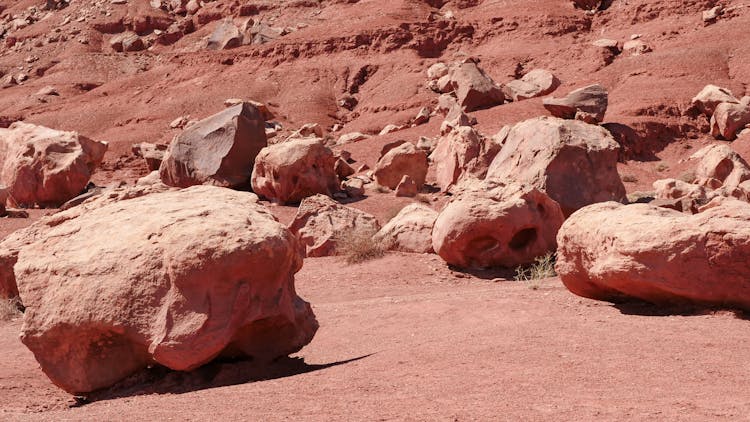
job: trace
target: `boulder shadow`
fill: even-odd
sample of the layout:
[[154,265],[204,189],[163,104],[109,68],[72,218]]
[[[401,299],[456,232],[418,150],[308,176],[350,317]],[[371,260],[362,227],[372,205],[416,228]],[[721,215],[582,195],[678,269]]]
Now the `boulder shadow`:
[[461,268],[448,264],[448,267],[454,275],[461,274],[475,277],[483,280],[494,281],[498,279],[502,279],[506,281],[513,281],[516,274],[516,269],[511,269],[498,267],[496,268],[487,268],[483,269],[479,268]]
[[629,300],[612,304],[621,314],[627,315],[661,317],[676,316],[700,316],[729,313],[734,315],[735,318],[750,321],[750,313],[740,309],[729,307],[710,307],[693,304],[683,304],[659,305],[648,302],[633,300]]
[[196,391],[255,382],[284,378],[321,370],[362,360],[373,355],[368,354],[354,358],[325,364],[308,364],[300,357],[284,357],[267,364],[263,364],[250,360],[216,360],[192,371],[187,372],[175,371],[159,365],[147,368],[132,375],[109,388],[93,392],[85,396],[75,396],[75,404],[71,407],[76,407],[95,402],[142,395],[161,394],[181,394]]

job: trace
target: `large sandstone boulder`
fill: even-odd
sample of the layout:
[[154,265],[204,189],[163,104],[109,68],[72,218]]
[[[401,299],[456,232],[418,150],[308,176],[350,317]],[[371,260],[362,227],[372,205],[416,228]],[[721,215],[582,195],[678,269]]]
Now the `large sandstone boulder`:
[[318,326],[309,304],[297,296],[294,289],[294,274],[303,266],[296,238],[264,208],[253,194],[208,186],[199,186],[149,195],[86,210],[76,207],[49,217],[24,230],[26,244],[20,248],[14,269],[25,310],[21,338],[53,382],[70,393],[79,394],[106,387],[149,365],[159,364],[178,371],[189,371],[218,357],[252,357],[262,361],[294,353],[311,340]]
[[745,128],[745,126],[750,124],[750,96],[746,96],[741,99],[739,103],[735,103],[725,102],[717,105],[710,122],[712,136],[730,141],[736,138],[738,132]]
[[235,24],[230,20],[222,20],[215,28],[207,40],[206,48],[209,50],[221,50],[235,48],[241,46],[243,42],[243,36]]
[[449,264],[464,268],[506,267],[512,268],[533,262],[536,258],[556,249],[555,236],[565,218],[559,205],[542,191],[532,187],[513,183],[508,185],[490,180],[463,184],[462,189],[440,213],[435,222],[432,233],[433,246],[436,253]]
[[553,116],[568,119],[573,119],[582,120],[589,123],[598,123],[602,121],[608,106],[608,94],[605,88],[600,85],[596,84],[571,91],[565,98],[547,98],[543,100],[543,105]]
[[376,242],[386,245],[387,249],[405,252],[420,253],[433,253],[432,236],[432,231],[438,212],[425,205],[415,203],[406,206],[400,212],[381,228],[379,232],[373,238]]
[[738,306],[750,310],[750,204],[734,200],[724,200],[720,204],[695,215],[685,214],[647,204],[622,205],[612,202],[592,205],[576,212],[565,223],[559,232],[556,270],[569,290],[577,295],[598,300],[617,301],[633,298],[660,304],[691,302],[720,306]]
[[55,207],[79,195],[85,188],[96,167],[100,164],[107,149],[107,143],[95,141],[82,136],[75,132],[65,132],[22,122],[15,122],[7,129],[0,129],[0,185],[7,186],[10,205],[26,207],[37,205],[44,207]]
[[468,112],[503,104],[505,97],[500,86],[479,67],[475,61],[467,60],[452,66],[450,73],[445,77],[449,78],[451,88],[455,94],[461,107]]
[[249,103],[242,103],[219,112],[190,126],[174,138],[167,151],[160,166],[160,174],[163,182],[169,186],[184,187],[203,184],[234,188],[246,187],[250,179],[254,161],[261,149],[267,146],[264,120],[260,111]]
[[417,189],[421,189],[425,181],[428,169],[428,161],[426,153],[409,142],[405,142],[388,150],[380,159],[374,169],[374,176],[375,180],[379,185],[394,189],[398,186],[404,175],[411,177],[416,185]]
[[690,158],[691,161],[697,161],[697,166],[695,171],[696,181],[699,185],[716,187],[718,185],[733,188],[750,179],[750,165],[738,154],[730,147],[725,144],[713,144],[705,147],[693,154]]
[[357,232],[373,235],[380,229],[379,223],[375,217],[362,211],[339,204],[326,196],[320,194],[303,199],[299,207],[296,215],[289,228],[298,239],[303,252],[308,257],[318,257],[336,255],[343,253],[342,248],[348,246],[341,241],[346,239],[348,235]]
[[252,176],[252,187],[254,192],[270,200],[281,204],[296,203],[307,197],[317,194],[331,195],[339,189],[339,180],[335,171],[335,164],[338,159],[328,147],[324,146],[318,139],[300,139],[272,145],[262,150],[256,158]]
[[444,191],[448,190],[453,186],[468,178],[483,179],[486,175],[489,167],[501,148],[501,144],[493,138],[486,138],[471,127],[459,125],[438,140],[437,146],[431,155],[431,159],[435,166],[437,184]]
[[515,125],[508,134],[503,147],[492,163],[487,173],[487,178],[495,178],[499,180],[512,180],[531,185],[544,191],[562,207],[563,212],[567,216],[578,209],[595,202],[614,201],[622,202],[627,200],[625,189],[617,170],[618,144],[604,128],[579,121],[545,117],[541,117],[524,121]]
[[718,105],[724,102],[738,104],[739,100],[734,96],[730,90],[714,85],[709,84],[702,89],[691,101],[691,106],[703,113],[709,118],[713,115],[715,110]]

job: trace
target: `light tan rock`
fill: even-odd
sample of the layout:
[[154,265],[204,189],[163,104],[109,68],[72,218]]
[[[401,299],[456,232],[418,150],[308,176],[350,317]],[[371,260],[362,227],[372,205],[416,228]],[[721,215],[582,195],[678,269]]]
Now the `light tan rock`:
[[712,136],[730,141],[735,139],[738,132],[744,129],[746,125],[750,124],[750,96],[742,98],[738,104],[726,102],[718,104],[716,107],[710,122]]
[[360,231],[375,234],[380,228],[379,223],[375,217],[362,211],[342,205],[323,195],[314,195],[302,200],[296,215],[289,228],[299,241],[303,254],[308,257],[317,257],[342,254],[341,248],[348,245],[340,243],[347,233]]
[[514,101],[524,100],[541,96],[547,95],[555,91],[560,85],[560,81],[550,72],[544,69],[534,69],[519,79],[510,82],[503,86],[503,91],[506,97],[510,98]]
[[515,181],[537,187],[559,203],[565,215],[569,216],[574,211],[595,202],[614,201],[623,202],[627,200],[625,189],[617,170],[617,161],[619,146],[608,131],[598,126],[575,120],[566,120],[549,117],[540,117],[518,123],[509,132],[502,148],[493,161],[487,173],[487,179],[494,178],[501,181]]
[[72,394],[81,394],[109,386],[146,366],[157,364],[179,371],[193,370],[219,356],[232,357],[249,356],[262,361],[294,353],[310,341],[318,327],[310,306],[295,294],[293,276],[303,266],[296,239],[257,200],[256,195],[209,186],[197,186],[182,190],[148,195],[92,209],[78,207],[50,216],[25,229],[14,269],[25,310],[21,338],[53,382]]
[[695,172],[698,185],[710,186],[712,180],[720,182],[720,186],[724,186],[732,188],[737,187],[742,183],[750,179],[750,165],[738,154],[730,147],[725,144],[713,144],[705,147],[693,154],[690,158],[691,161],[698,161]]
[[395,189],[405,175],[411,176],[418,190],[424,185],[429,164],[425,152],[416,148],[412,143],[405,142],[387,151],[378,162],[374,170],[374,176],[375,180],[379,185],[387,187],[391,189]]
[[592,205],[578,211],[567,220],[558,233],[557,272],[568,289],[575,294],[588,298],[615,302],[634,298],[658,304],[672,304],[689,302],[715,306],[737,306],[750,310],[750,268],[747,264],[750,257],[750,203],[727,199],[695,215],[685,214],[647,204],[623,205],[611,202]]
[[714,85],[708,84],[691,100],[691,105],[704,114],[709,118],[713,115],[715,110],[718,105],[725,102],[730,103],[739,104],[739,100],[734,96],[730,90]]
[[631,55],[632,56],[638,56],[652,51],[652,48],[641,39],[635,39],[627,41],[623,44],[623,52]]
[[44,207],[55,207],[80,194],[89,182],[91,175],[100,164],[108,147],[107,143],[95,141],[73,132],[60,131],[24,122],[15,122],[7,129],[0,129],[0,185],[7,186],[9,198],[8,204],[14,206],[31,207],[37,205]]
[[449,74],[450,83],[461,107],[467,112],[491,107],[502,104],[505,100],[505,97],[500,86],[495,83],[482,69],[480,69],[476,62],[471,60],[467,60],[453,66]]
[[254,192],[270,200],[281,204],[296,203],[309,196],[317,194],[331,195],[339,189],[339,180],[335,171],[335,164],[337,160],[332,151],[315,139],[300,139],[272,145],[263,149],[256,158],[252,176],[252,187]]
[[425,205],[414,203],[406,206],[394,217],[386,224],[381,229],[374,237],[373,240],[387,246],[386,247],[390,250],[415,253],[433,253],[432,236],[432,231],[438,212]]
[[435,222],[432,233],[433,246],[436,253],[449,264],[464,268],[515,267],[533,262],[536,258],[556,249],[555,236],[564,219],[560,206],[540,190],[517,184],[507,185],[491,180],[462,183],[462,188],[441,212]]

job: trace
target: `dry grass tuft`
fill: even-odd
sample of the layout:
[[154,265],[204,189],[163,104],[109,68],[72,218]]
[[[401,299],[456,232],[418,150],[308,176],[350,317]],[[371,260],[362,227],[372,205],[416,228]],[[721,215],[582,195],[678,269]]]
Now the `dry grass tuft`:
[[663,172],[669,169],[669,167],[667,164],[663,163],[658,163],[660,164],[656,165],[655,170],[658,172]]
[[383,257],[387,250],[386,246],[372,239],[376,232],[369,230],[352,230],[340,235],[337,241],[337,251],[344,256],[347,263],[352,264],[360,263],[366,261]]
[[557,274],[554,268],[556,257],[554,253],[551,252],[543,256],[536,258],[534,263],[528,266],[519,266],[516,270],[516,274],[514,280],[526,283],[531,290],[538,290],[541,286],[540,280],[556,276]]
[[13,320],[22,315],[22,310],[23,308],[19,297],[15,297],[8,299],[0,299],[0,321],[9,321]]
[[621,178],[622,181],[628,183],[634,183],[638,182],[638,178],[632,175],[623,175]]
[[686,171],[678,176],[677,179],[687,183],[693,183],[696,181],[697,177],[695,172],[693,171]]

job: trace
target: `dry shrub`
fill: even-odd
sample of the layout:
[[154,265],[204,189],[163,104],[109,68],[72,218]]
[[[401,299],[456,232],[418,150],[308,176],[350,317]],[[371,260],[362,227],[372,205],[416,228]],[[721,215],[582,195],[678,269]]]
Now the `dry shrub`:
[[432,202],[429,196],[420,193],[415,196],[415,200],[422,203],[429,205],[432,203]]
[[689,183],[693,183],[696,181],[697,177],[695,172],[693,171],[686,171],[678,176],[677,179],[684,182]]
[[655,168],[656,171],[659,172],[663,172],[669,169],[669,167],[668,165],[664,163],[659,163]]
[[21,316],[23,308],[19,297],[16,297],[8,299],[0,299],[0,321],[10,321],[20,316]]
[[387,246],[373,240],[375,232],[371,230],[362,229],[358,230],[354,229],[338,236],[336,248],[339,254],[343,255],[348,264],[355,264],[382,257],[386,254]]
[[629,183],[633,183],[638,182],[638,178],[632,175],[623,175],[621,179],[624,182]]
[[513,280],[525,282],[533,291],[539,289],[541,285],[539,281],[546,278],[555,277],[557,274],[554,268],[556,257],[554,253],[551,252],[543,256],[536,258],[533,264],[526,266],[519,266],[516,270],[516,275]]

